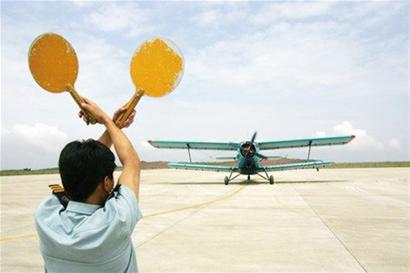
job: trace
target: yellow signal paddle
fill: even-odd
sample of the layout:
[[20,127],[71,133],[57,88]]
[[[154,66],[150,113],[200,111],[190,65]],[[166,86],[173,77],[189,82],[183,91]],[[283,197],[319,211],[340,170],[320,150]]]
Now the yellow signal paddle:
[[116,121],[117,125],[126,121],[128,117],[136,106],[138,102],[143,95],[154,97],[161,97],[173,91],[177,86],[182,78],[184,66],[184,60],[181,53],[173,42],[162,38],[154,38],[143,43],[135,52],[131,60],[130,67],[130,72],[132,80],[136,88],[136,92],[130,100],[125,106],[126,110],[124,114],[120,115]]
[[[61,93],[67,90],[80,107],[84,101],[74,88],[74,84],[78,73],[78,61],[76,53],[70,43],[61,36],[53,33],[45,33],[36,38],[31,45],[28,58],[29,60],[29,67],[32,75],[36,82],[45,90],[54,93]],[[89,119],[90,123],[95,123],[96,119],[88,111],[86,114]]]

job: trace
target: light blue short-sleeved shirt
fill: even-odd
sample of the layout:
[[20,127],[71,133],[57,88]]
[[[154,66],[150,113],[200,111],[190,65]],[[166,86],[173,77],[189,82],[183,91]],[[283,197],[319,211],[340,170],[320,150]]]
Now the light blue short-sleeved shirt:
[[35,215],[36,228],[40,239],[40,248],[45,264],[45,272],[125,272],[129,273],[138,271],[135,252],[132,244],[131,235],[136,224],[142,217],[135,195],[131,189],[126,186],[122,185],[114,197],[108,200],[103,207],[80,202],[70,201],[65,210],[56,196],[52,195],[40,204]]

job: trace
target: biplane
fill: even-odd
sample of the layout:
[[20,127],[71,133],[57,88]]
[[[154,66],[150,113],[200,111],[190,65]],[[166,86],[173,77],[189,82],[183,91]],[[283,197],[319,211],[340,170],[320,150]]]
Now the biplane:
[[[165,149],[187,149],[190,162],[169,163],[168,166],[177,169],[185,169],[206,171],[229,172],[229,176],[225,176],[224,180],[225,186],[234,179],[241,175],[247,175],[249,181],[251,175],[257,175],[266,180],[271,184],[275,184],[273,175],[269,175],[269,172],[276,171],[313,168],[319,171],[319,168],[325,167],[334,163],[326,160],[311,160],[310,158],[312,147],[323,146],[341,145],[346,144],[354,139],[355,135],[345,136],[313,138],[274,141],[258,142],[255,141],[257,133],[255,132],[250,141],[238,142],[207,142],[185,141],[162,141],[150,140],[147,142],[156,148]],[[307,159],[302,162],[289,163],[285,164],[264,165],[262,161],[272,158],[259,153],[263,150],[272,150],[294,148],[301,148],[306,146],[308,149]],[[233,151],[237,152],[236,156],[226,157],[219,157],[219,159],[231,159],[238,163],[234,166],[218,165],[192,162],[191,150],[204,150]]]

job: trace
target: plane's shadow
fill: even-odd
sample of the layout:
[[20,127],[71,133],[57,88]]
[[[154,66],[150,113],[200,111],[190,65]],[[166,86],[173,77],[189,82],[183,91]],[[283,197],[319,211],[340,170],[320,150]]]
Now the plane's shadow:
[[[284,180],[282,181],[278,180],[280,181],[275,181],[274,184],[317,184],[338,183],[342,183],[349,182],[349,180],[308,180],[304,181],[292,180]],[[222,181],[203,181],[199,182],[158,182],[154,184],[173,185],[222,185],[225,183]],[[267,181],[261,181],[249,180],[251,181],[245,180],[241,181],[237,180],[239,181],[232,181],[228,184],[241,185],[245,185],[254,186],[258,185],[269,184],[269,182]]]

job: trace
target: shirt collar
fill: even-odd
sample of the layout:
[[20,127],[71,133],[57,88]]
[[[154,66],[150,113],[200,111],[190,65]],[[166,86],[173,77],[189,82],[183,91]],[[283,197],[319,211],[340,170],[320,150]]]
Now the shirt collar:
[[100,208],[102,206],[92,204],[74,201],[69,201],[68,205],[67,206],[67,210],[73,212],[89,215],[93,214],[96,210]]

